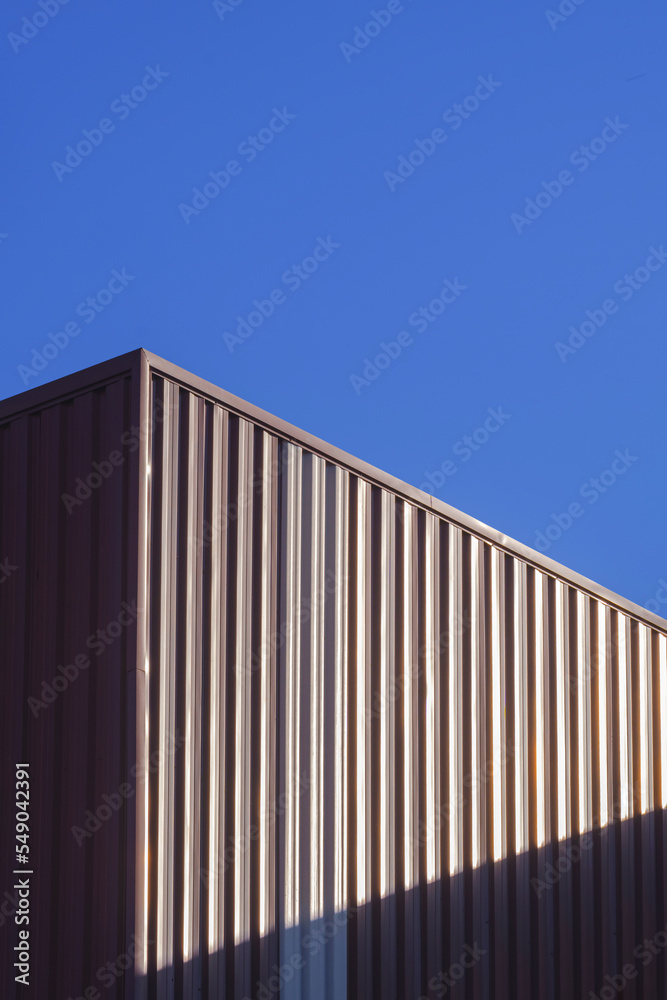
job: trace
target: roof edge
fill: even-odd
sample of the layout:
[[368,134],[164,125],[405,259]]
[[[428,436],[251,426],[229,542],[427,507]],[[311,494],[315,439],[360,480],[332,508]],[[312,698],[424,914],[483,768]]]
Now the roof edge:
[[25,390],[15,395],[0,401],[0,423],[57,402],[113,380],[125,374],[134,373],[143,358],[147,357],[147,352],[140,348],[54,380]]
[[519,558],[543,572],[577,588],[621,611],[667,634],[667,620],[528,546],[421,490],[240,398],[225,390],[146,350],[146,356],[150,370],[163,375],[221,403],[231,410],[252,420],[284,438],[344,467],[349,471],[398,495],[440,516],[511,555]]
[[142,388],[147,373],[156,372],[220,403],[229,409],[259,424],[274,433],[345,468],[349,471],[441,517],[549,575],[554,577],[667,634],[667,620],[610,590],[543,554],[425,492],[260,408],[147,350],[140,348],[44,384],[31,388],[0,402],[0,424],[128,374],[136,375]]

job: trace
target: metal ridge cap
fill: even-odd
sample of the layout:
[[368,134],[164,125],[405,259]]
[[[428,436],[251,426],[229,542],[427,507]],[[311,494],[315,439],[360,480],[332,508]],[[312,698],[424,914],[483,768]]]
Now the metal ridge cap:
[[131,373],[144,352],[140,348],[135,350],[66,375],[52,381],[31,387],[0,401],[0,422],[4,422],[48,405],[54,405],[65,398],[76,395],[102,385],[125,374]]
[[248,402],[220,387],[150,352],[144,351],[150,370],[163,375],[193,390],[208,396],[241,415],[256,422],[294,444],[303,447],[396,494],[427,509],[513,556],[519,557],[537,569],[564,582],[653,627],[667,635],[667,620],[629,600],[540,552],[394,476]]

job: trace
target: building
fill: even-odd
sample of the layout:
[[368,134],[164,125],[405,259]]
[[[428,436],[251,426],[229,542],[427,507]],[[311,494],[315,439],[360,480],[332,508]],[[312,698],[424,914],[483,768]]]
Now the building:
[[[0,402],[2,584],[0,611],[5,658],[1,722],[3,802],[11,819],[1,825],[3,996],[24,996],[14,979],[18,931],[12,917],[29,903],[30,983],[36,997],[208,998],[413,1000],[443,996],[523,1000],[622,996],[665,1000],[667,934],[667,622],[421,492],[144,351],[137,351]],[[29,875],[22,875],[13,820],[16,764],[29,765]],[[26,881],[29,896],[10,887]]]

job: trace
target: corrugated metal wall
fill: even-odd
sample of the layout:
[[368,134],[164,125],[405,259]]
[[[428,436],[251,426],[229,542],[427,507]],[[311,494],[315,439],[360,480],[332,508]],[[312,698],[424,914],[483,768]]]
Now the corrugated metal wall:
[[[3,753],[0,845],[3,996],[78,997],[94,987],[102,997],[326,1000],[467,998],[661,998],[666,996],[667,639],[660,620],[493,532],[249,406],[141,351],[0,404],[0,624],[4,645],[0,737]],[[26,992],[14,983],[14,764],[24,760],[31,766],[32,988]],[[63,499],[118,449],[124,459],[69,510]],[[98,829],[74,837],[72,828],[93,824],[102,804],[108,806]],[[91,663],[72,678],[65,671],[83,653]],[[141,611],[118,627],[124,603]],[[135,969],[124,967],[135,934]],[[99,974],[122,957],[113,976]],[[117,803],[124,782],[133,793]]]
[[[0,828],[1,913],[0,996],[64,998],[78,996],[96,982],[96,969],[126,952],[133,929],[135,799],[114,799],[136,760],[133,723],[137,685],[135,678],[138,462],[121,438],[138,417],[138,382],[132,383],[132,358],[100,368],[96,386],[66,379],[60,399],[57,385],[27,396],[31,403],[10,416],[0,415],[0,559],[7,568],[0,585],[0,633],[2,637]],[[30,884],[29,932],[31,971],[29,988],[15,983],[18,931],[13,919],[20,903],[14,885],[27,877]],[[15,764],[29,762],[29,865],[16,861],[15,808]],[[96,471],[95,465],[118,449],[123,463]],[[103,821],[93,814],[102,806]]]
[[148,600],[144,756],[156,755],[172,733],[184,741],[179,752],[165,757],[146,787],[145,880],[138,894],[137,926],[147,941],[137,963],[142,991],[150,998],[350,998],[577,998],[624,986],[624,998],[665,998],[667,742],[667,640],[663,633],[430,511],[155,371],[150,402],[161,414],[150,442],[145,556]]

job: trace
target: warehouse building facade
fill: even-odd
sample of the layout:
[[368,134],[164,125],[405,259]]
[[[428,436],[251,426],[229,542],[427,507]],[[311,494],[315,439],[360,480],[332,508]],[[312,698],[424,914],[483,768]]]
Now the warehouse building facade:
[[[660,998],[667,996],[667,622],[496,531],[142,350],[0,402],[1,555],[13,569],[0,588],[0,619],[6,650],[2,723],[4,802],[14,803],[14,764],[27,763],[30,770],[31,988],[47,997],[195,998],[330,1000],[453,998]],[[4,886],[3,996],[16,997],[13,912],[15,829],[5,822],[0,831]]]

